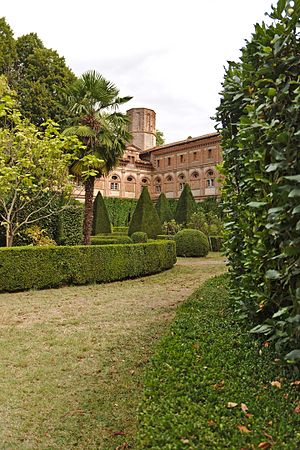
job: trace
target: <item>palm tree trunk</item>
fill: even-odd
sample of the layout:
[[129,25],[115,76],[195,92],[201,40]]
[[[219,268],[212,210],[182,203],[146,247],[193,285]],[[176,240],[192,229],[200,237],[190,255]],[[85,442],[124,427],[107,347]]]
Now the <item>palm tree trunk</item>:
[[83,241],[84,245],[90,245],[91,243],[92,226],[93,220],[93,204],[94,184],[95,178],[93,177],[89,177],[85,182],[85,206],[84,215],[83,234],[84,236]]

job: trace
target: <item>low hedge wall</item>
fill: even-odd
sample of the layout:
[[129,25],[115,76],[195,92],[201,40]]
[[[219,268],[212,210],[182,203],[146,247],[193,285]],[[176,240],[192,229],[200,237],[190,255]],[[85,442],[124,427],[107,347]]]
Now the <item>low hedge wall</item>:
[[104,235],[91,236],[91,244],[94,245],[100,245],[119,244],[127,244],[132,243],[132,241],[130,237],[125,235],[119,236],[115,236],[110,234],[106,236]]
[[109,282],[123,279],[143,276],[155,273],[171,268],[176,261],[175,246],[173,242],[153,242],[149,243],[131,245],[125,244],[121,245],[46,247],[24,247],[0,248],[0,292],[47,288],[73,284],[83,284]]

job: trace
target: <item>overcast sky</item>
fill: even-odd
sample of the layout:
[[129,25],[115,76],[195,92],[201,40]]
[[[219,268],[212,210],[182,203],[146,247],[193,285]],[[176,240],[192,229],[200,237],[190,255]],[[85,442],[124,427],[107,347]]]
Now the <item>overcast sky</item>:
[[210,118],[214,113],[219,101],[219,94],[224,74],[224,66],[228,60],[237,60],[240,54],[239,50],[250,37],[254,29],[254,24],[266,20],[264,13],[271,10],[272,0],[105,0],[53,0],[49,1],[31,0],[2,0],[0,6],[0,17],[4,16],[14,32],[15,37],[32,32],[36,32],[46,47],[56,49],[60,55],[65,57],[67,65],[78,75],[90,69],[98,71],[120,89],[120,94],[133,96],[126,109],[134,107],[146,107],[156,110],[157,128],[163,131],[167,143],[201,135],[214,132],[214,123]]

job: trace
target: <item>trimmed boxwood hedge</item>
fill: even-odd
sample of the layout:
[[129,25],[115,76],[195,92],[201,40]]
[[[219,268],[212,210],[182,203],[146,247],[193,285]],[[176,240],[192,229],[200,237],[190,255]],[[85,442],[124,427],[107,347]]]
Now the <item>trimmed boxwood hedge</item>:
[[0,248],[0,292],[47,288],[73,284],[77,285],[93,283],[100,283],[144,276],[159,272],[171,268],[176,261],[175,246],[174,242],[153,242],[142,244],[105,245],[101,246],[27,247]]
[[176,234],[174,238],[176,243],[176,248],[177,256],[192,257],[202,257],[207,255],[209,251],[209,244],[208,239],[205,234],[198,230],[192,229],[185,229],[180,231]]
[[104,235],[91,236],[91,244],[94,245],[99,245],[118,244],[128,244],[133,242],[129,236],[115,236],[111,234],[106,236]]
[[146,233],[137,231],[132,234],[131,237],[133,243],[143,243],[147,242],[148,238]]

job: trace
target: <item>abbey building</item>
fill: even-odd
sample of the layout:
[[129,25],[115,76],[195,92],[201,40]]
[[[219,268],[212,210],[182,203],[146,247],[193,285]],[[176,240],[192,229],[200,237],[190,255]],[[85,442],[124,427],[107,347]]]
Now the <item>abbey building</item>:
[[[200,201],[210,197],[216,197],[220,196],[219,176],[216,167],[221,161],[220,137],[217,132],[196,137],[189,137],[184,140],[156,147],[156,115],[154,111],[146,108],[134,108],[127,111],[130,121],[129,130],[132,136],[132,142],[128,145],[118,166],[107,177],[97,178],[95,185],[95,196],[99,190],[104,197],[133,198],[139,198],[143,185],[148,187],[151,198],[156,199],[163,191],[167,198],[179,198],[185,182],[189,184],[196,200]],[[77,198],[83,198],[83,193],[78,185],[75,194]]]

